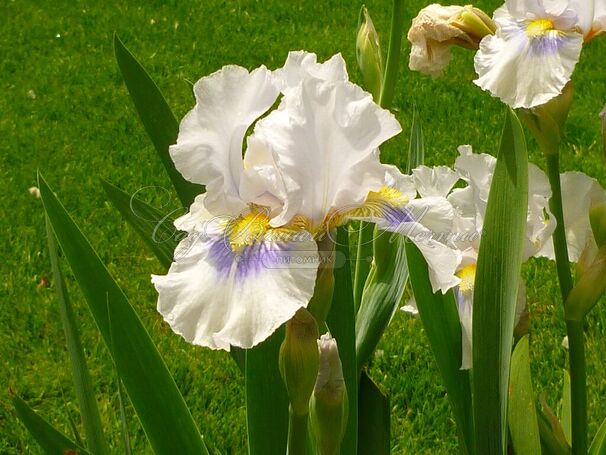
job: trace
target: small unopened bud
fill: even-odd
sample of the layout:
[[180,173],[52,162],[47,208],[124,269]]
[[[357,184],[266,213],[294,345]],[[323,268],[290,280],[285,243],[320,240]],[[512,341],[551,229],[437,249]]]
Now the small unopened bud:
[[493,35],[496,31],[496,25],[492,19],[484,12],[482,10],[471,5],[466,5],[456,18],[452,19],[452,24],[466,33],[465,39],[467,44],[477,49],[481,40],[488,35]]
[[603,151],[605,159],[606,159],[606,104],[600,114],[601,121],[602,125],[602,139]]
[[300,309],[291,320],[286,323],[286,331],[285,338],[281,346],[279,356],[279,364],[281,375],[285,384],[293,413],[298,416],[308,415],[310,397],[313,391],[319,368],[319,356],[317,346],[317,342],[319,334],[317,324],[313,316],[306,309]]
[[373,95],[373,99],[377,102],[379,101],[383,79],[383,65],[379,37],[366,7],[362,6],[359,17],[358,30],[356,44],[356,54],[358,65],[361,71],[366,89]]
[[602,203],[590,208],[589,214],[590,222],[594,238],[596,243],[599,249],[606,244],[606,203]]
[[322,325],[328,315],[331,305],[334,287],[334,267],[336,259],[335,245],[336,233],[330,233],[317,242],[320,262],[317,273],[314,293],[308,305],[307,309],[315,318],[318,326]]
[[573,94],[572,82],[569,82],[564,88],[561,94],[542,105],[523,111],[522,118],[531,131],[538,143],[542,151],[546,154],[557,154],[558,152],[564,125],[566,121],[570,108],[572,102]]
[[321,455],[333,455],[339,453],[340,445],[346,429],[348,410],[347,392],[336,340],[328,334],[324,334],[318,341],[318,347],[320,354],[320,367],[310,405],[310,418],[312,433],[315,437],[317,446]]
[[606,289],[606,244],[603,244],[596,253],[592,262],[583,272],[570,293],[565,304],[565,316],[567,321],[582,321],[586,314],[592,309]]
[[450,61],[450,46],[455,45],[470,49],[478,49],[480,41],[486,36],[494,34],[496,30],[496,25],[488,15],[481,10],[470,5],[464,6],[444,6],[437,4],[432,4],[422,9],[412,21],[412,25],[408,33],[408,39],[412,44],[409,64],[409,68],[435,77],[439,76]]

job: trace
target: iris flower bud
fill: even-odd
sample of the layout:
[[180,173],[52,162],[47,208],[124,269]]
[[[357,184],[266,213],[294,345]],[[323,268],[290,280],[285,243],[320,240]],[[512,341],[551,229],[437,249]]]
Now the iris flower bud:
[[602,203],[590,208],[589,214],[590,222],[595,241],[599,249],[606,244],[606,203]]
[[496,25],[488,15],[481,10],[470,5],[464,6],[444,6],[437,4],[431,4],[421,10],[413,20],[412,25],[408,33],[408,39],[412,44],[409,64],[409,68],[435,77],[439,76],[450,61],[450,46],[455,45],[470,49],[478,49],[480,41],[486,36],[494,34],[496,30]]
[[317,345],[319,333],[316,321],[312,315],[305,309],[300,309],[291,320],[286,323],[286,335],[279,352],[279,364],[281,375],[285,383],[292,411],[297,416],[304,416],[308,414],[310,397],[313,391],[319,368],[319,355]]
[[565,304],[565,314],[566,320],[581,322],[585,316],[595,305],[601,296],[606,290],[606,244],[603,244],[597,252],[591,264],[584,271],[575,285],[568,298]]
[[522,117],[545,154],[557,154],[561,140],[563,127],[568,115],[572,101],[573,93],[572,82],[569,82],[564,88],[561,94],[544,104],[528,110],[524,110]]
[[373,96],[374,101],[379,102],[383,79],[383,65],[379,38],[373,23],[366,7],[363,5],[360,11],[358,29],[356,44],[356,54],[358,65],[362,73],[364,79],[365,87]]
[[336,259],[335,244],[336,235],[334,232],[327,235],[322,239],[317,242],[320,262],[317,273],[314,293],[309,303],[307,308],[311,314],[315,317],[318,326],[323,324],[329,312],[332,300],[334,285],[334,268]]
[[589,215],[591,227],[595,241],[595,246],[589,241],[577,265],[577,281],[566,302],[565,308],[566,318],[570,320],[579,321],[592,309],[606,289],[606,203],[601,203],[590,208]]
[[332,455],[337,454],[346,428],[348,408],[347,392],[336,340],[328,334],[324,334],[318,341],[318,347],[320,354],[320,367],[310,405],[311,427],[320,455]]

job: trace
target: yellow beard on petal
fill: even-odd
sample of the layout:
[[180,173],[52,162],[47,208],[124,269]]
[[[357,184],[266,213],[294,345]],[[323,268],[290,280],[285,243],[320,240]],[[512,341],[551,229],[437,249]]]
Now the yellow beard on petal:
[[551,20],[547,19],[537,19],[530,22],[526,29],[526,34],[531,38],[538,38],[543,36],[549,32],[555,29],[554,24]]
[[[310,240],[310,228],[311,224],[307,218],[297,215],[286,225],[274,228],[270,224],[270,219],[269,212],[258,206],[251,205],[251,211],[230,221],[225,225],[224,230],[227,240],[233,252],[240,252],[245,248],[262,242],[279,243],[298,242]],[[315,238],[316,233],[311,232]]]
[[376,192],[370,191],[363,205],[359,207],[333,214],[326,218],[326,225],[330,228],[337,227],[345,223],[351,218],[381,218],[385,212],[385,207],[401,208],[405,207],[409,202],[409,198],[397,189],[388,186],[384,186]]
[[230,245],[233,251],[238,251],[247,246],[253,245],[255,243],[261,241],[270,227],[268,214],[257,211],[251,211],[251,212],[236,219],[230,222],[226,230]]
[[475,277],[476,273],[476,263],[470,264],[461,269],[456,275],[461,279],[461,283],[459,285],[460,290],[463,294],[467,294],[472,292],[474,288]]

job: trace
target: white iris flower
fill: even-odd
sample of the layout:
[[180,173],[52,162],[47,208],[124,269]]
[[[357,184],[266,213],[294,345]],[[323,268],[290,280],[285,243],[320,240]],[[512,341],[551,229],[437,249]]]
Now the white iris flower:
[[[350,219],[364,219],[377,222],[383,229],[394,230],[407,225],[406,233],[430,230],[424,224],[426,218],[434,223],[449,215],[437,208],[418,221],[414,217],[422,203],[413,201],[416,194],[412,178],[401,174],[394,167],[380,164],[378,146],[402,130],[394,116],[374,103],[370,95],[349,81],[342,56],[336,55],[321,65],[312,53],[292,52],[282,69],[272,72],[262,66],[250,72],[238,66],[227,66],[195,83],[196,105],[181,122],[177,143],[170,148],[170,154],[177,168],[186,179],[206,186],[206,193],[198,196],[187,214],[176,220],[175,226],[188,234],[175,251],[174,261],[166,275],[151,277],[159,295],[158,310],[174,331],[192,343],[212,348],[229,350],[231,346],[249,348],[263,341],[300,309],[307,306],[313,294],[321,255],[317,243]],[[445,290],[458,280],[454,273],[460,258],[457,251],[439,243],[441,272],[432,283],[435,290]]]
[[[573,171],[561,174],[562,204],[569,259],[573,262],[578,262],[586,248],[597,249],[590,222],[589,213],[590,209],[599,205],[606,204],[606,192],[595,179],[580,172]],[[552,242],[546,242],[537,255],[556,260]]]
[[[460,281],[453,288],[455,294],[462,330],[462,369],[472,368],[472,312],[476,267],[486,207],[496,160],[493,156],[486,154],[473,154],[470,146],[462,146],[458,149],[460,154],[455,163],[454,170],[447,167],[428,168],[424,167],[413,170],[420,193],[442,195],[451,206],[454,214],[449,242],[458,249],[462,257],[456,273]],[[529,164],[529,202],[527,218],[525,260],[532,256],[536,256],[555,230],[555,221],[548,208],[551,191],[547,177],[537,166]],[[518,304],[516,310],[516,321],[520,317],[525,307],[525,289],[522,284],[518,293]],[[403,308],[405,312],[416,313],[414,301]],[[453,188],[460,179],[465,183],[464,187]]]
[[495,11],[493,19],[497,25],[496,35],[487,35],[480,43],[480,48],[475,57],[475,68],[479,77],[474,83],[514,108],[531,108],[545,103],[559,94],[570,80],[575,66],[579,59],[583,43],[606,31],[606,0],[507,0],[505,4]]

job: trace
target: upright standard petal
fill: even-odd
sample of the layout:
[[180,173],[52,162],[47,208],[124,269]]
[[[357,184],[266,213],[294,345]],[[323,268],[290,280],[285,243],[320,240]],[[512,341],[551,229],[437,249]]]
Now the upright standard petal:
[[[465,220],[474,220],[475,229],[480,233],[482,229],[484,216],[496,160],[493,156],[486,154],[474,154],[470,146],[460,146],[459,150],[460,154],[455,163],[455,168],[463,180],[467,182],[469,186],[463,189],[456,189],[447,197]],[[551,196],[551,189],[546,175],[535,165],[529,163],[529,195],[526,237],[525,259],[536,255],[550,238],[555,228],[555,220],[549,210],[549,200]]]
[[282,91],[298,86],[304,79],[313,78],[325,81],[348,81],[348,75],[345,62],[340,53],[335,55],[323,63],[318,63],[316,54],[303,51],[291,51],[288,55],[287,59],[283,67],[275,71],[274,75]]
[[575,11],[566,7],[567,2],[551,2],[545,7],[542,1],[536,0],[509,1],[494,12],[494,19],[498,26],[496,34],[487,36],[481,41],[479,50],[475,57],[475,69],[479,77],[474,82],[513,108],[531,108],[545,103],[559,94],[570,79],[575,66],[579,59],[583,42],[583,35],[578,32],[577,17]]
[[412,170],[417,190],[421,197],[437,196],[446,197],[460,177],[454,170],[446,166],[440,166],[431,168],[426,166],[420,166]]
[[549,202],[552,194],[548,179],[543,171],[533,164],[529,164],[529,193],[528,202],[529,206],[528,210],[526,236],[526,246],[524,255],[524,259],[536,256],[546,243],[551,242],[551,238],[556,226],[556,222],[549,208]]
[[571,7],[578,13],[578,24],[584,36],[585,42],[590,41],[590,40],[606,31],[606,0],[570,0]]
[[270,71],[262,66],[249,73],[246,69],[236,66],[226,66],[220,70],[199,80],[193,87],[197,105],[182,119],[176,144],[170,147],[169,151],[176,167],[187,180],[205,185],[207,190],[205,205],[214,214],[239,214],[246,206],[246,201],[242,201],[239,189],[241,176],[243,169],[242,158],[243,138],[251,124],[269,109],[278,97],[279,89]]
[[481,229],[482,224],[490,189],[493,174],[496,163],[496,158],[488,154],[483,153],[479,154],[473,153],[471,146],[465,145],[458,148],[460,155],[455,162],[455,169],[462,179],[468,184],[471,191],[473,204],[476,206],[474,216],[478,218],[477,222]]
[[[589,216],[589,210],[593,207],[600,204],[606,204],[606,192],[596,180],[580,172],[568,172],[561,174],[564,220],[569,258],[572,262],[577,262],[588,243],[594,242]],[[537,255],[547,257],[555,261],[555,256],[552,242],[546,242]]]
[[374,103],[370,95],[355,85],[348,82],[328,82],[313,78],[308,78],[284,96],[279,108],[257,123],[253,135],[256,142],[265,146],[247,150],[246,159],[259,163],[271,157],[282,176],[287,196],[287,202],[279,215],[272,219],[272,226],[282,226],[298,214],[308,220],[314,229],[321,227],[327,218],[336,212],[362,205],[370,191],[378,191],[384,185],[385,169],[378,160],[377,151],[378,146],[401,131],[400,126],[394,116]]
[[174,262],[165,276],[151,276],[159,295],[158,310],[173,330],[191,343],[215,349],[230,350],[230,345],[249,349],[269,337],[278,327],[294,316],[298,309],[306,307],[313,295],[319,258],[316,243],[309,233],[269,229],[269,219],[265,214],[252,212],[227,223],[210,223],[209,229],[192,232],[177,246]]

